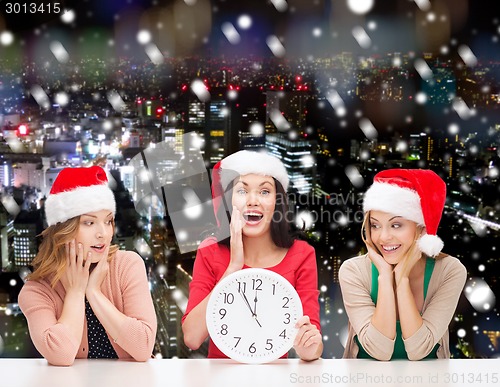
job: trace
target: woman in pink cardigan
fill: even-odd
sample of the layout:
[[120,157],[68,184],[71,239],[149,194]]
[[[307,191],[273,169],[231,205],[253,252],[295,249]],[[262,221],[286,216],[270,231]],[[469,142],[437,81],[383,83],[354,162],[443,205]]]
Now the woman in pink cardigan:
[[73,364],[75,358],[115,358],[145,361],[151,357],[156,335],[157,323],[144,263],[138,254],[128,251],[119,251],[117,246],[111,244],[114,231],[114,218],[116,207],[113,193],[108,187],[106,174],[102,168],[96,166],[88,168],[66,168],[61,171],[55,181],[45,204],[45,209],[48,227],[42,232],[43,240],[38,253],[32,263],[34,271],[28,278],[19,295],[19,305],[27,319],[31,338],[38,351],[53,365],[68,366]]

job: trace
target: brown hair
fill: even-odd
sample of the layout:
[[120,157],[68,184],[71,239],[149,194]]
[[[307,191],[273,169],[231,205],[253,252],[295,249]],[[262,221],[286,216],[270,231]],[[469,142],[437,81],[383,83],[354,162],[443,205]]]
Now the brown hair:
[[[39,280],[44,279],[49,280],[53,288],[62,276],[66,268],[67,261],[66,250],[66,244],[75,238],[78,231],[80,220],[80,216],[76,216],[64,222],[58,223],[47,228],[40,234],[43,239],[39,249],[38,253],[31,263],[34,268],[34,272],[27,277],[28,280]],[[110,261],[115,252],[120,248],[116,245],[111,245],[108,254],[108,261]]]

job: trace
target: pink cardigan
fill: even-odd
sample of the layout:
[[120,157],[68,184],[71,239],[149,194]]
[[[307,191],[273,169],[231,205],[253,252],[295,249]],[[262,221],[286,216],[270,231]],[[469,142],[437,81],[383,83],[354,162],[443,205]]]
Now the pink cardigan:
[[[156,316],[150,292],[144,263],[141,257],[133,251],[118,251],[110,262],[108,274],[104,280],[101,289],[104,295],[114,304],[117,309],[128,317],[126,321],[121,328],[119,336],[115,341],[108,335],[112,345],[120,359],[132,358],[138,361],[145,361],[152,356],[152,352],[156,337],[157,323]],[[66,326],[57,322],[62,312],[65,295],[65,291],[60,281],[53,289],[47,280],[27,281],[19,293],[19,305],[27,319],[31,338],[36,348],[50,364],[67,366],[72,364],[75,358],[87,358],[88,354],[87,326],[85,320],[83,333],[81,342],[76,342],[70,335]]]

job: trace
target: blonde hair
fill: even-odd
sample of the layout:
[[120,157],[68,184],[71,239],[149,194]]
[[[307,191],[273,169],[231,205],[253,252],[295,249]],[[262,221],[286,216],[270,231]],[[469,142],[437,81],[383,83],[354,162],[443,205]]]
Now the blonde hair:
[[[53,225],[45,229],[40,235],[43,239],[38,252],[32,263],[34,270],[27,278],[29,280],[42,280],[40,279],[50,280],[50,284],[53,288],[63,275],[67,265],[66,244],[75,238],[78,231],[80,220],[80,216],[76,216],[64,222]],[[108,254],[108,261],[110,261],[115,253],[120,248],[116,245],[111,245]],[[113,230],[114,228],[114,220],[113,222]]]

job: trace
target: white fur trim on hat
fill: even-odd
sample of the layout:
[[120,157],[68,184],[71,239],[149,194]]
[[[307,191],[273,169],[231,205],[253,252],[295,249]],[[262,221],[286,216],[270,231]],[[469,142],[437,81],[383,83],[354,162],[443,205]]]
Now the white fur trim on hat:
[[424,219],[421,207],[419,195],[414,191],[410,189],[404,188],[391,184],[381,183],[375,182],[366,192],[364,196],[363,209],[365,213],[371,210],[381,211],[408,219],[413,221],[420,225],[425,225]]
[[239,175],[255,174],[273,177],[281,183],[281,184],[286,192],[288,188],[289,180],[286,169],[281,161],[277,158],[266,153],[262,152],[249,151],[243,150],[230,155],[225,158],[221,161],[221,183],[224,190],[226,189],[230,182],[234,180]]
[[48,227],[83,214],[103,210],[110,210],[114,215],[116,211],[116,205],[113,193],[107,184],[102,184],[85,187],[79,187],[75,189],[55,194],[49,194],[45,203],[45,213]]
[[440,253],[444,246],[444,242],[436,235],[425,234],[417,240],[417,244],[418,248],[425,254],[431,257],[435,257]]

